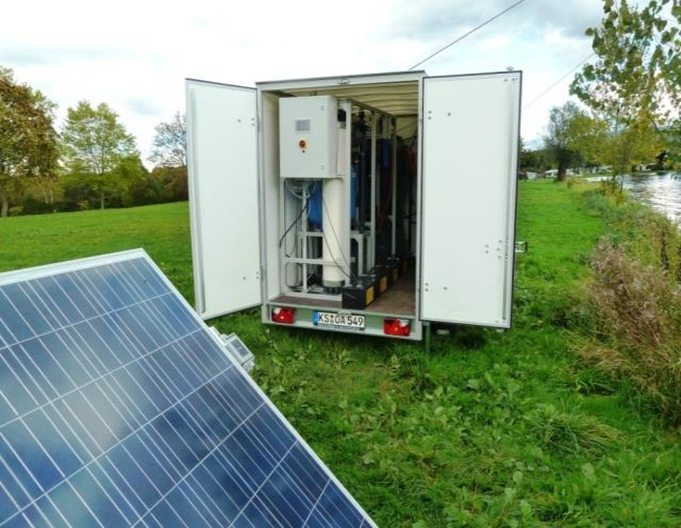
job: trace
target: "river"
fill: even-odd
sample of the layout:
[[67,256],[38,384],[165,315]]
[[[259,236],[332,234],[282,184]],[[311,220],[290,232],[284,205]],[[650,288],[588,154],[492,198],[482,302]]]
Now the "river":
[[[677,172],[669,172],[662,174],[627,175],[623,177],[623,187],[628,190],[632,197],[637,200],[647,204],[676,222],[681,224],[681,173]],[[596,180],[601,178],[589,178],[589,180]]]
[[668,172],[664,174],[632,175],[623,176],[623,182],[624,188],[628,190],[632,197],[644,203],[648,204],[658,211],[664,214],[677,223],[681,222],[681,173]]

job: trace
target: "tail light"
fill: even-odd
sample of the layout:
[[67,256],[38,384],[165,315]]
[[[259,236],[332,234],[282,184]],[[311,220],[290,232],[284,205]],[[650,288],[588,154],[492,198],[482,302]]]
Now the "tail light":
[[274,307],[272,311],[272,321],[277,323],[284,324],[293,324],[295,320],[295,309],[291,308]]
[[383,327],[385,335],[404,336],[410,336],[410,324],[409,320],[401,319],[384,319],[384,323]]

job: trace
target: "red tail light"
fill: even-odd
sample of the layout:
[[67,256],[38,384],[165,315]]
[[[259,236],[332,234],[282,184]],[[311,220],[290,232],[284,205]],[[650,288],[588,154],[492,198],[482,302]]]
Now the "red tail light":
[[293,324],[295,320],[295,309],[289,308],[275,307],[272,311],[272,321],[277,323],[284,324]]
[[401,319],[384,319],[384,334],[388,335],[403,336],[410,336],[410,324],[409,320]]

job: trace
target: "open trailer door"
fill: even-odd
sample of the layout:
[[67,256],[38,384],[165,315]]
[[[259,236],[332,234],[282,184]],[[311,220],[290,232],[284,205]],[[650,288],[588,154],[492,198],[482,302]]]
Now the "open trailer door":
[[261,298],[259,235],[256,89],[187,79],[187,127],[189,187],[196,310],[202,318],[207,319],[260,304]]
[[520,110],[521,72],[439,77],[426,77],[423,81],[423,151],[421,303],[421,319],[428,321],[480,325],[503,328],[510,328],[512,303]]

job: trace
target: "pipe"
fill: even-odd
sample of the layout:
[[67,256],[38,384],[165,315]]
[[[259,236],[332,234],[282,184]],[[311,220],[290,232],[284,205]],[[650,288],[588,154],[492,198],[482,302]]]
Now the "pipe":
[[347,229],[347,213],[349,206],[346,190],[346,182],[344,176],[350,177],[346,154],[347,144],[347,134],[339,132],[337,142],[337,177],[324,179],[322,190],[323,220],[323,261],[333,261],[335,265],[323,265],[323,284],[326,289],[333,291],[343,285],[350,272],[345,270],[350,266],[344,250],[345,241],[349,236]]

